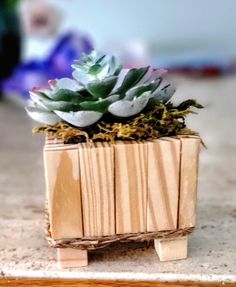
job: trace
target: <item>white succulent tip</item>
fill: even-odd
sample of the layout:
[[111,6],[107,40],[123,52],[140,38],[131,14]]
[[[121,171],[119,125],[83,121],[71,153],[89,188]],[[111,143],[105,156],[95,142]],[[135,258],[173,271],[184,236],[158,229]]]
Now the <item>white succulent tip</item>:
[[58,116],[54,113],[43,110],[38,109],[33,107],[26,107],[25,109],[29,116],[34,120],[42,124],[50,125],[54,125],[58,123],[60,120],[59,116]]
[[[61,78],[63,79],[53,81],[49,81],[49,84],[54,91],[55,92],[56,92],[61,89],[72,90],[70,91],[75,91],[75,92],[83,88],[78,82],[73,79],[67,78]],[[51,82],[51,86],[50,84]]]

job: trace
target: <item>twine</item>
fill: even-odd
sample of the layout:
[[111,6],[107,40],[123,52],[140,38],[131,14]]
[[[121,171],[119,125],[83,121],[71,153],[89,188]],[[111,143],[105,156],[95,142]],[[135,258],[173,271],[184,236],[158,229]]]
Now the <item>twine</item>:
[[150,232],[130,233],[120,234],[105,236],[98,236],[88,237],[61,239],[52,239],[50,230],[49,213],[46,207],[45,216],[46,220],[45,221],[46,225],[45,226],[45,232],[46,238],[50,246],[54,248],[71,248],[83,250],[93,250],[105,248],[117,243],[139,242],[150,241],[156,239],[171,239],[188,235],[193,231],[194,227],[189,227],[181,229],[169,230]]

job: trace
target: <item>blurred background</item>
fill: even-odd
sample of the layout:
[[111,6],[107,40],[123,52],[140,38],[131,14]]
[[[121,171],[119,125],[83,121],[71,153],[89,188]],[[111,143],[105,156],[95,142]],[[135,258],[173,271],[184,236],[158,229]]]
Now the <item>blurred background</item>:
[[[53,258],[54,254],[47,246],[44,240],[43,224],[44,196],[45,187],[42,148],[44,143],[44,136],[32,138],[32,127],[37,126],[26,114],[24,107],[28,97],[28,90],[34,87],[47,85],[48,80],[70,76],[72,61],[79,58],[82,52],[89,52],[93,47],[102,52],[110,52],[117,55],[127,67],[151,65],[157,68],[168,68],[171,81],[178,87],[173,99],[177,102],[187,98],[194,98],[204,105],[205,109],[199,111],[199,115],[191,115],[188,119],[189,128],[199,132],[208,148],[202,149],[199,182],[199,228],[194,239],[196,244],[193,251],[193,263],[197,257],[201,257],[203,274],[213,268],[214,272],[233,273],[236,269],[235,235],[236,169],[236,135],[234,125],[236,121],[236,0],[183,0],[179,1],[167,0],[85,0],[0,0],[0,224],[1,228],[0,245],[0,261],[11,268],[23,270],[27,265],[30,270],[48,267],[48,257]],[[184,265],[196,267],[188,261],[182,265],[183,269],[179,268],[180,273],[186,272]],[[37,257],[31,267],[32,254]],[[222,265],[219,257],[226,258]]]
[[236,67],[236,6],[235,0],[219,1],[210,0],[192,1],[184,0],[180,2],[168,0],[135,0],[122,1],[96,0],[84,1],[80,0],[0,0],[0,48],[1,94],[19,99],[28,99],[28,90],[35,86],[42,86],[47,84],[48,79],[69,76],[71,71],[70,64],[73,60],[79,58],[82,52],[89,52],[93,47],[102,52],[111,52],[119,56],[123,62],[128,66],[152,65],[156,67],[164,67],[169,69],[170,73],[194,77],[212,77],[235,73]]

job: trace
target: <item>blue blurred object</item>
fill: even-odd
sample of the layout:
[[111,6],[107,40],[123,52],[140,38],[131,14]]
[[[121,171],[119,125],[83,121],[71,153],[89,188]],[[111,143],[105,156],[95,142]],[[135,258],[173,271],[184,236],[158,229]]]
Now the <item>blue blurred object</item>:
[[47,86],[48,80],[51,79],[66,77],[70,77],[72,72],[71,63],[76,59],[80,58],[81,54],[90,52],[93,48],[90,40],[86,37],[73,33],[69,33],[60,38],[55,47],[49,56],[44,60],[36,60],[30,61],[26,63],[20,64],[15,70],[11,78],[8,79],[3,82],[3,90],[4,94],[13,94],[19,95],[27,99],[28,97],[28,91],[34,87],[42,87]]

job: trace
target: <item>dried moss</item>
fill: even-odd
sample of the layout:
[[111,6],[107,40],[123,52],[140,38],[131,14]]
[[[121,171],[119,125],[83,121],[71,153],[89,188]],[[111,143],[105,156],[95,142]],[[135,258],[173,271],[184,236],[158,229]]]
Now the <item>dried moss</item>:
[[198,133],[190,130],[186,127],[185,118],[188,114],[195,113],[192,109],[193,107],[198,108],[202,108],[202,106],[194,100],[188,100],[175,107],[171,102],[165,105],[161,103],[155,106],[154,109],[145,111],[139,115],[132,118],[125,122],[120,119],[116,119],[109,116],[104,116],[102,120],[96,124],[86,129],[80,129],[72,126],[64,122],[61,122],[54,126],[43,126],[33,129],[33,133],[45,132],[53,134],[57,138],[62,138],[65,143],[76,143],[90,141],[103,141],[112,142],[116,140],[132,140],[141,141],[149,139],[153,139],[165,136],[188,135],[197,135]]

